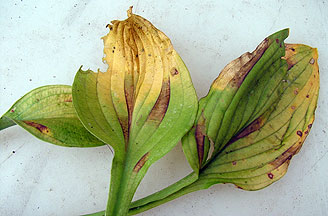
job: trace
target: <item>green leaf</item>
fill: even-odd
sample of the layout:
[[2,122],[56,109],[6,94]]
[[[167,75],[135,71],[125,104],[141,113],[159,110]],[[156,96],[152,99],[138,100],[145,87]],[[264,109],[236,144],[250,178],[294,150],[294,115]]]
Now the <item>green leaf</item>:
[[100,141],[87,131],[80,122],[75,112],[72,101],[72,90],[70,86],[62,85],[50,85],[48,86],[44,86],[33,90],[25,95],[14,104],[3,116],[0,121],[1,128],[5,128],[9,125],[17,124],[41,140],[57,145],[71,147],[92,147],[104,145],[104,143]]
[[193,125],[197,109],[197,98],[187,69],[180,57],[174,49],[169,38],[142,17],[132,14],[131,9],[128,13],[129,18],[123,21],[112,21],[109,34],[103,38],[105,55],[104,60],[108,65],[107,71],[95,73],[90,70],[84,71],[80,69],[75,78],[73,86],[73,100],[77,113],[85,127],[101,140],[112,146],[115,152],[112,168],[110,191],[106,214],[111,215],[126,215],[131,201],[138,185],[144,176],[150,165],[162,157],[175,146],[182,137]]

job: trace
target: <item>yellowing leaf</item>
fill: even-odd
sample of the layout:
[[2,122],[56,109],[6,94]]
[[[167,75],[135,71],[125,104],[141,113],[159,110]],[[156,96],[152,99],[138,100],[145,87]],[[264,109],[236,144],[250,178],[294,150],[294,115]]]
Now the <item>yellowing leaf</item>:
[[90,70],[84,71],[80,69],[75,78],[73,86],[73,99],[74,105],[81,120],[87,129],[101,140],[109,144],[114,148],[115,154],[112,170],[110,195],[106,214],[113,215],[123,215],[127,213],[130,202],[137,187],[150,165],[163,156],[176,145],[181,138],[193,125],[197,109],[197,98],[187,69],[180,57],[174,49],[169,38],[156,28],[146,19],[134,14],[129,10],[127,19],[123,21],[112,21],[109,34],[104,37],[104,60],[108,65],[107,71],[95,73]]
[[103,145],[105,144],[93,136],[86,130],[80,122],[75,112],[72,101],[71,87],[63,85],[54,85],[50,86],[45,86],[35,89],[28,93],[19,100],[10,108],[8,112],[4,114],[0,121],[1,129],[13,125],[16,123],[41,140],[58,145],[72,147],[93,147]]

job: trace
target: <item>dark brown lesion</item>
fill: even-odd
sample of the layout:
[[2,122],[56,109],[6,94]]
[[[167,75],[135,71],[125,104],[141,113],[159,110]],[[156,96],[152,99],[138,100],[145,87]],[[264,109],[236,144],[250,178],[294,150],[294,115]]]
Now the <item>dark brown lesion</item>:
[[120,121],[125,139],[127,144],[127,142],[129,135],[130,127],[132,122],[132,118],[134,106],[135,99],[134,96],[134,86],[132,85],[125,85],[125,97],[128,114],[128,118],[126,119],[120,119]]
[[159,96],[148,117],[148,120],[151,120],[156,122],[159,124],[163,119],[165,115],[169,104],[170,96],[170,82],[168,79],[167,81],[163,81],[162,87]]
[[230,144],[237,141],[238,140],[249,135],[250,134],[258,130],[263,126],[265,122],[263,118],[261,117],[260,117],[255,120],[249,125],[230,140],[228,144]]
[[46,126],[35,122],[29,121],[22,121],[26,124],[33,127],[39,131],[40,132],[44,134],[48,134],[50,131],[50,129]]
[[273,161],[269,163],[275,168],[276,168],[280,167],[283,164],[290,161],[293,156],[298,153],[299,150],[302,146],[302,142],[297,142],[293,145],[278,157]]
[[144,165],[148,159],[149,157],[149,152],[147,153],[146,154],[142,156],[142,158],[138,161],[133,170],[134,172],[138,173],[139,171]]
[[236,74],[235,72],[236,76],[230,81],[232,81],[231,83],[233,87],[240,87],[243,82],[245,78],[252,69],[254,66],[260,59],[269,46],[269,41],[267,37],[266,39],[262,41],[252,53],[246,53],[241,56],[238,58],[240,62],[242,62],[246,59],[244,58],[249,58],[251,59],[244,64],[241,64],[242,66]]
[[202,114],[195,128],[195,136],[197,148],[199,162],[200,168],[202,164],[204,159],[204,146],[206,133],[205,130],[205,119]]
[[271,173],[266,174],[268,175],[268,178],[273,179],[274,175]]

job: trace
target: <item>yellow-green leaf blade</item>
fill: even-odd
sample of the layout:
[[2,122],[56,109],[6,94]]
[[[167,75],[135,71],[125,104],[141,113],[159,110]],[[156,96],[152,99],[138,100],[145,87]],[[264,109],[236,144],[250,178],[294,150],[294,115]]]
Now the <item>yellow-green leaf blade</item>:
[[74,147],[92,147],[104,145],[105,144],[93,136],[83,127],[76,114],[72,102],[71,86],[59,85],[53,85],[51,86],[45,86],[35,89],[28,93],[16,102],[3,117],[9,119],[19,125],[38,138],[44,141],[63,146]]
[[[252,53],[246,53],[241,56],[230,63],[222,70],[219,76],[213,83],[207,96],[200,100],[197,121],[195,125],[195,132],[188,132],[189,138],[183,138],[183,145],[185,152],[189,151],[193,156],[186,156],[195,171],[196,166],[192,160],[197,156],[199,159],[199,169],[206,163],[209,150],[208,146],[212,143],[214,148],[212,155],[210,157],[217,155],[228,141],[236,134],[259,116],[279,98],[279,90],[285,87],[280,83],[287,71],[287,62],[280,58],[285,55],[284,40],[288,35],[288,29],[284,29],[264,39]],[[201,130],[196,130],[200,128],[204,128]]]
[[216,158],[203,170],[201,178],[215,180],[218,182],[233,183],[246,190],[257,190],[267,186],[281,178],[286,173],[290,160],[300,149],[312,126],[318,96],[319,84],[319,77],[317,61],[317,50],[304,45],[287,44],[286,49],[286,58],[289,70],[282,82],[288,83],[288,87],[283,92],[278,102],[250,125],[233,138],[232,140]]

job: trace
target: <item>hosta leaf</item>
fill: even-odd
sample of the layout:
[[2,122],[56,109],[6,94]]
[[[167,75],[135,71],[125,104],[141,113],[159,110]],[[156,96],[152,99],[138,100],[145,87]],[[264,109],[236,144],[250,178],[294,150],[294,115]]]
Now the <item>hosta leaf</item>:
[[176,145],[181,138],[191,127],[194,121],[197,109],[197,98],[187,68],[173,47],[168,37],[153,26],[150,22],[139,16],[135,15],[129,9],[128,14],[129,18],[123,21],[112,21],[112,25],[109,25],[110,33],[104,37],[104,60],[108,65],[107,71],[95,73],[90,70],[84,71],[80,69],[75,78],[73,86],[73,99],[74,105],[81,120],[87,129],[96,136],[113,147],[115,152],[112,168],[110,194],[107,210],[107,215],[123,215],[127,213],[130,202],[137,187],[150,165],[163,156]]
[[51,85],[37,88],[28,93],[16,102],[3,116],[0,121],[0,125],[4,128],[8,126],[16,124],[19,125],[38,138],[44,141],[58,145],[70,147],[93,147],[103,145],[105,144],[89,133],[83,126],[79,120],[75,112],[72,101],[72,90],[70,86],[62,85]]
[[319,87],[319,77],[317,59],[317,51],[309,46],[294,44],[287,44],[285,58],[288,65],[288,71],[279,83],[288,85],[282,90],[278,100],[270,107],[264,113],[236,135],[224,146],[223,150],[204,167],[200,175],[200,181],[208,181],[214,183],[233,183],[239,187],[246,190],[257,190],[267,186],[281,178],[286,172],[291,159],[300,149],[312,126],[314,119],[314,113],[317,103]]
[[283,78],[287,71],[287,62],[280,58],[285,55],[284,40],[288,35],[288,28],[274,34],[264,39],[260,45],[251,53],[246,53],[241,56],[230,63],[223,69],[219,76],[213,83],[207,96],[200,100],[197,121],[193,129],[183,139],[183,149],[188,160],[193,169],[197,172],[206,163],[209,150],[210,143],[212,143],[214,148],[212,156],[216,156],[221,151],[223,147],[233,136],[259,116],[275,102],[279,97],[280,91],[287,85],[280,82]]

